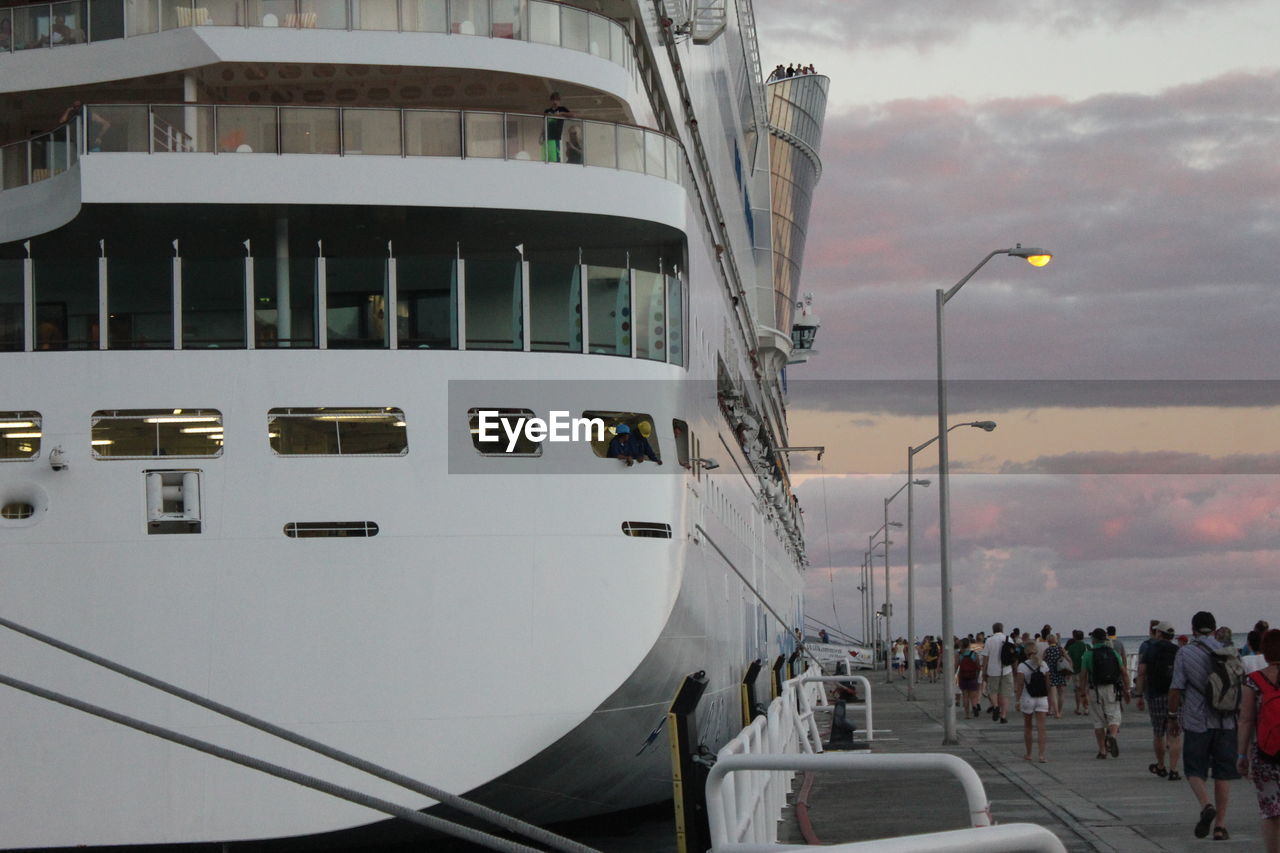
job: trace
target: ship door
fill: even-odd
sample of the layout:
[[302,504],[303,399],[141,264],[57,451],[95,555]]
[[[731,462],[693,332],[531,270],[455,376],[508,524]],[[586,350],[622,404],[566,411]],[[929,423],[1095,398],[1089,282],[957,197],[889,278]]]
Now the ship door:
[[148,471],[145,475],[147,522],[147,534],[201,533],[200,471]]

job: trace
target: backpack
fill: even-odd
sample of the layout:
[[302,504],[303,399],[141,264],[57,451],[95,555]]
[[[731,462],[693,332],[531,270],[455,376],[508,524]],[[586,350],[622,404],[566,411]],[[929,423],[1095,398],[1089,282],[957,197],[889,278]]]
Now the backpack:
[[1120,664],[1114,649],[1105,645],[1093,646],[1092,664],[1090,676],[1090,682],[1095,686],[1119,684],[1120,678]]
[[1010,641],[1006,637],[1003,642],[1000,651],[1000,662],[1002,666],[1013,666],[1017,661],[1016,645]]
[[1201,640],[1197,639],[1193,642],[1209,655],[1212,668],[1204,689],[1204,696],[1209,707],[1218,714],[1235,714],[1239,706],[1244,676],[1244,669],[1237,650],[1229,646],[1213,649]]
[[1156,642],[1148,653],[1147,674],[1147,695],[1155,696],[1167,694],[1171,685],[1175,659],[1179,648],[1172,642],[1165,640],[1161,640]]
[[972,680],[978,676],[981,666],[972,652],[966,652],[961,654],[958,666],[958,673],[960,678],[967,680]]
[[1261,694],[1261,702],[1256,721],[1257,745],[1263,758],[1272,763],[1280,763],[1280,688],[1271,684],[1261,672],[1254,672],[1248,676],[1258,688]]
[[1030,676],[1026,682],[1026,691],[1028,695],[1033,698],[1042,698],[1048,696],[1048,689],[1047,680],[1044,672],[1039,667],[1031,671]]

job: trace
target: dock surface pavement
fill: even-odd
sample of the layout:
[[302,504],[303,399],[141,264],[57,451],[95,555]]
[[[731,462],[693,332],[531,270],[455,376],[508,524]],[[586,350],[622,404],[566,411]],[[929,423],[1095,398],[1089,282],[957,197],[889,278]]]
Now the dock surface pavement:
[[[942,747],[942,684],[922,682],[916,686],[917,701],[907,701],[905,681],[896,679],[886,685],[884,671],[864,674],[872,681],[874,728],[891,730],[874,734],[873,753],[943,752],[958,756],[974,767],[984,783],[993,819],[998,823],[1038,823],[1058,835],[1068,850],[1143,853],[1150,851],[1257,851],[1262,849],[1257,802],[1251,781],[1235,780],[1226,822],[1231,838],[1225,842],[1194,838],[1193,831],[1200,808],[1186,780],[1171,782],[1148,771],[1154,760],[1149,715],[1132,704],[1125,706],[1117,757],[1097,760],[1092,717],[1073,715],[1070,695],[1062,717],[1048,719],[1048,764],[1024,761],[1022,714],[1011,712],[1007,724],[994,723],[989,713],[966,720],[957,708],[958,747]],[[807,817],[818,842],[829,844],[967,827],[967,810],[960,783],[948,774],[922,776],[816,773],[807,786]],[[805,844],[793,806],[786,808],[778,839],[785,843]],[[850,708],[848,716],[862,738],[862,711]],[[805,774],[796,775],[792,802],[805,788]],[[826,734],[830,714],[822,714],[818,722]]]

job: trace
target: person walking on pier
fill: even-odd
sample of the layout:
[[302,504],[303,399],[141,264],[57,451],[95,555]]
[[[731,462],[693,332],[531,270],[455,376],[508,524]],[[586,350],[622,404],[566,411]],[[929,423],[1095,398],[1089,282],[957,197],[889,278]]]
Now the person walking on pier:
[[1118,738],[1122,717],[1121,696],[1126,704],[1131,698],[1128,676],[1123,659],[1108,641],[1106,630],[1096,628],[1090,633],[1093,643],[1083,655],[1079,678],[1087,687],[1093,708],[1094,730],[1098,751],[1096,758],[1119,757]]
[[1261,818],[1263,840],[1267,853],[1280,853],[1280,718],[1280,637],[1280,630],[1265,630],[1258,641],[1250,641],[1250,648],[1261,653],[1267,665],[1253,673],[1244,681],[1248,688],[1242,695],[1238,728],[1237,769],[1250,777],[1255,785]]
[[1048,665],[1050,673],[1049,713],[1056,718],[1061,718],[1065,702],[1065,688],[1074,670],[1069,657],[1060,645],[1058,635],[1050,633],[1043,645],[1041,653],[1042,660]]
[[[1217,709],[1206,695],[1217,664],[1215,652],[1223,646],[1214,636],[1217,621],[1211,612],[1201,611],[1193,615],[1192,626],[1196,639],[1178,651],[1168,698],[1169,733],[1173,735],[1185,730],[1183,749],[1184,773],[1201,807],[1194,833],[1197,838],[1207,837],[1211,825],[1215,841],[1229,839],[1225,818],[1230,799],[1231,781],[1241,778],[1237,769],[1236,712]],[[1207,782],[1211,774],[1214,782],[1211,802]],[[1238,691],[1242,688],[1238,682],[1234,687]]]
[[1019,698],[1019,709],[1023,715],[1024,727],[1025,760],[1031,761],[1033,721],[1037,732],[1038,755],[1040,764],[1047,762],[1047,740],[1046,721],[1049,710],[1049,666],[1041,659],[1038,642],[1028,637],[1023,646],[1026,659],[1017,665],[1015,672],[1015,690]]
[[993,721],[997,720],[1001,723],[1007,723],[1008,706],[1013,692],[1013,666],[1015,655],[1012,643],[1007,640],[1002,623],[996,621],[992,628],[992,635],[987,638],[982,654],[983,678],[992,707]]
[[[1071,641],[1064,648],[1072,662],[1073,672],[1079,674],[1082,670],[1082,663],[1083,655],[1088,646],[1084,639],[1084,632],[1074,628]],[[1075,715],[1088,715],[1089,710],[1088,694],[1082,679],[1077,679],[1073,693],[1075,702],[1074,711]]]
[[[1176,781],[1181,779],[1178,768],[1182,750],[1182,740],[1180,734],[1169,733],[1168,695],[1172,682],[1174,664],[1179,648],[1173,641],[1174,629],[1169,622],[1153,619],[1149,640],[1143,643],[1139,653],[1135,691],[1138,695],[1138,709],[1142,710],[1145,702],[1149,713],[1153,731],[1153,748],[1156,760],[1149,768],[1150,773]],[[1166,747],[1169,756],[1166,764]]]

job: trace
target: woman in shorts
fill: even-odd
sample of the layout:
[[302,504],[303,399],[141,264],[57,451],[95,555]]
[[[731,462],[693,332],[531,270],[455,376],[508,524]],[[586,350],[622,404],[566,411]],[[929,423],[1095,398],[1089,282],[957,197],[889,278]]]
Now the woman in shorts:
[[[1024,718],[1024,737],[1025,749],[1024,760],[1032,760],[1033,722],[1037,732],[1039,762],[1047,762],[1047,739],[1046,722],[1049,709],[1049,667],[1041,658],[1037,641],[1029,639],[1022,644],[1026,659],[1015,668],[1014,690],[1019,702],[1019,708]],[[1044,677],[1037,680],[1042,689],[1042,695],[1033,696],[1033,674],[1039,672]]]

